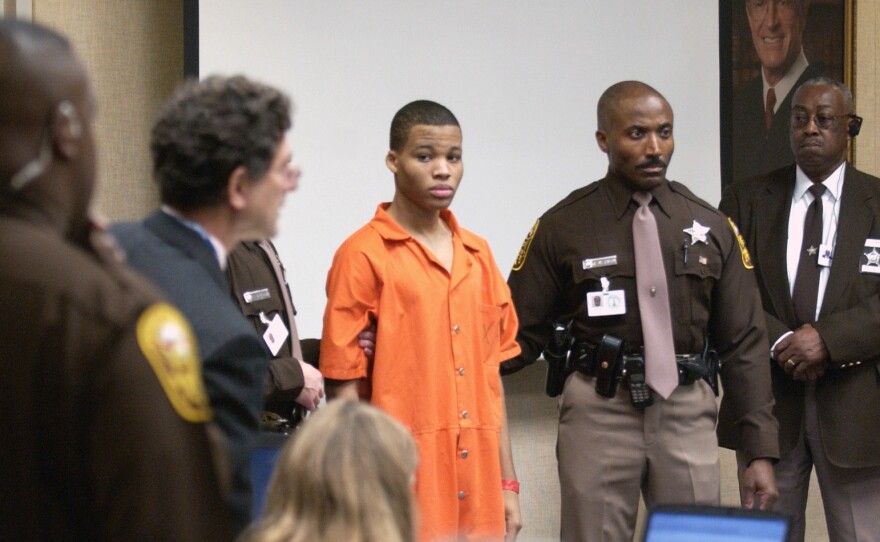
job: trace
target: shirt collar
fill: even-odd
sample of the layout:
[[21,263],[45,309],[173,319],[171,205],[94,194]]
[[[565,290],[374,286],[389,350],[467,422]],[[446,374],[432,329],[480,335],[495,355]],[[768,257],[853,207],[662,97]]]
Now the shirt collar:
[[[383,202],[378,205],[373,219],[371,224],[380,236],[387,240],[400,241],[406,240],[413,237],[391,217],[387,212],[390,202]],[[454,237],[459,237],[464,245],[471,250],[479,250],[480,246],[475,237],[465,230],[461,229],[454,215],[448,208],[440,212],[440,216],[447,224],[450,228]]]
[[183,216],[175,209],[167,205],[161,205],[161,211],[172,217],[198,234],[213,250],[215,256],[221,269],[225,271],[226,267],[228,252],[218,238],[209,233],[206,229],[197,222],[188,219]]
[[[776,102],[774,108],[774,113],[778,110],[785,98],[795,85],[800,77],[809,65],[802,48],[800,52],[793,64],[783,78],[774,86],[776,97]],[[765,77],[762,68],[763,91],[764,103],[766,103],[766,96],[770,86]]]
[[[826,193],[832,197],[832,202],[838,201],[842,192],[846,162],[845,161],[821,182],[826,188]],[[807,194],[807,190],[814,184],[798,165],[796,168],[796,180],[792,198],[793,203],[798,201]]]
[[[628,186],[624,180],[609,171],[606,176],[606,185],[609,197],[617,219],[621,219],[627,211],[630,205],[637,205],[632,198],[634,191]],[[664,180],[659,186],[650,191],[657,206],[663,213],[669,216],[672,203],[672,192],[668,181]]]

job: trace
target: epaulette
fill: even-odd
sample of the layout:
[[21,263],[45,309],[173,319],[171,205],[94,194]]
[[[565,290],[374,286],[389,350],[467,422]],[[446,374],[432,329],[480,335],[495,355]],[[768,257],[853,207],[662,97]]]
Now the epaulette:
[[580,200],[588,196],[599,188],[601,180],[597,180],[587,185],[573,191],[546,211],[541,218],[551,215]]
[[716,214],[722,214],[717,208],[697,196],[685,185],[679,182],[670,180],[669,183],[670,189],[694,203]]

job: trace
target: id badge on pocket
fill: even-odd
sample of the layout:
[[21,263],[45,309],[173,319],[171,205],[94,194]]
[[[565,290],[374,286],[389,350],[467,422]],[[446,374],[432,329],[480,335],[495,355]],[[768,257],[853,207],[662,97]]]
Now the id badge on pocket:
[[609,290],[610,282],[606,277],[601,277],[600,281],[602,285],[602,291],[587,292],[586,301],[587,312],[589,317],[596,317],[618,315],[622,315],[626,313],[625,290]]

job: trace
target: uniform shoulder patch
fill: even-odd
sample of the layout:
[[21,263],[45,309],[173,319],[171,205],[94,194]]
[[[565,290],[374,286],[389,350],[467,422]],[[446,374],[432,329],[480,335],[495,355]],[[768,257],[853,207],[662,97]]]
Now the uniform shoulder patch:
[[184,316],[173,306],[160,302],[149,306],[139,317],[136,328],[137,340],[140,348],[157,376],[164,391],[174,409],[181,417],[190,422],[199,423],[210,421],[212,415],[202,377],[201,364],[193,331]]
[[745,242],[736,225],[732,219],[728,217],[728,221],[734,233],[740,248],[742,262],[745,268],[750,270],[754,267],[748,251]]
[[517,271],[520,270],[525,262],[530,245],[539,226],[540,220],[539,218],[535,223],[525,239],[518,254],[513,266],[513,271]]

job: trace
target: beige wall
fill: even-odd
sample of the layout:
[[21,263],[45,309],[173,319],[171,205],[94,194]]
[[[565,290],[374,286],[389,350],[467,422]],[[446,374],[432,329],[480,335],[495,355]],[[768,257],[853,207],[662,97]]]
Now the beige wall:
[[855,0],[855,51],[854,91],[856,112],[865,119],[860,135],[855,140],[855,165],[860,169],[876,176],[880,176],[880,155],[877,151],[880,140],[880,88],[878,88],[880,63],[878,32],[880,32],[880,5],[874,0],[863,1]]
[[69,37],[90,71],[98,102],[96,131],[99,154],[99,178],[95,204],[97,210],[112,220],[140,218],[157,205],[157,192],[152,182],[148,145],[149,130],[156,111],[183,76],[183,0],[33,0],[34,21],[56,28]]

